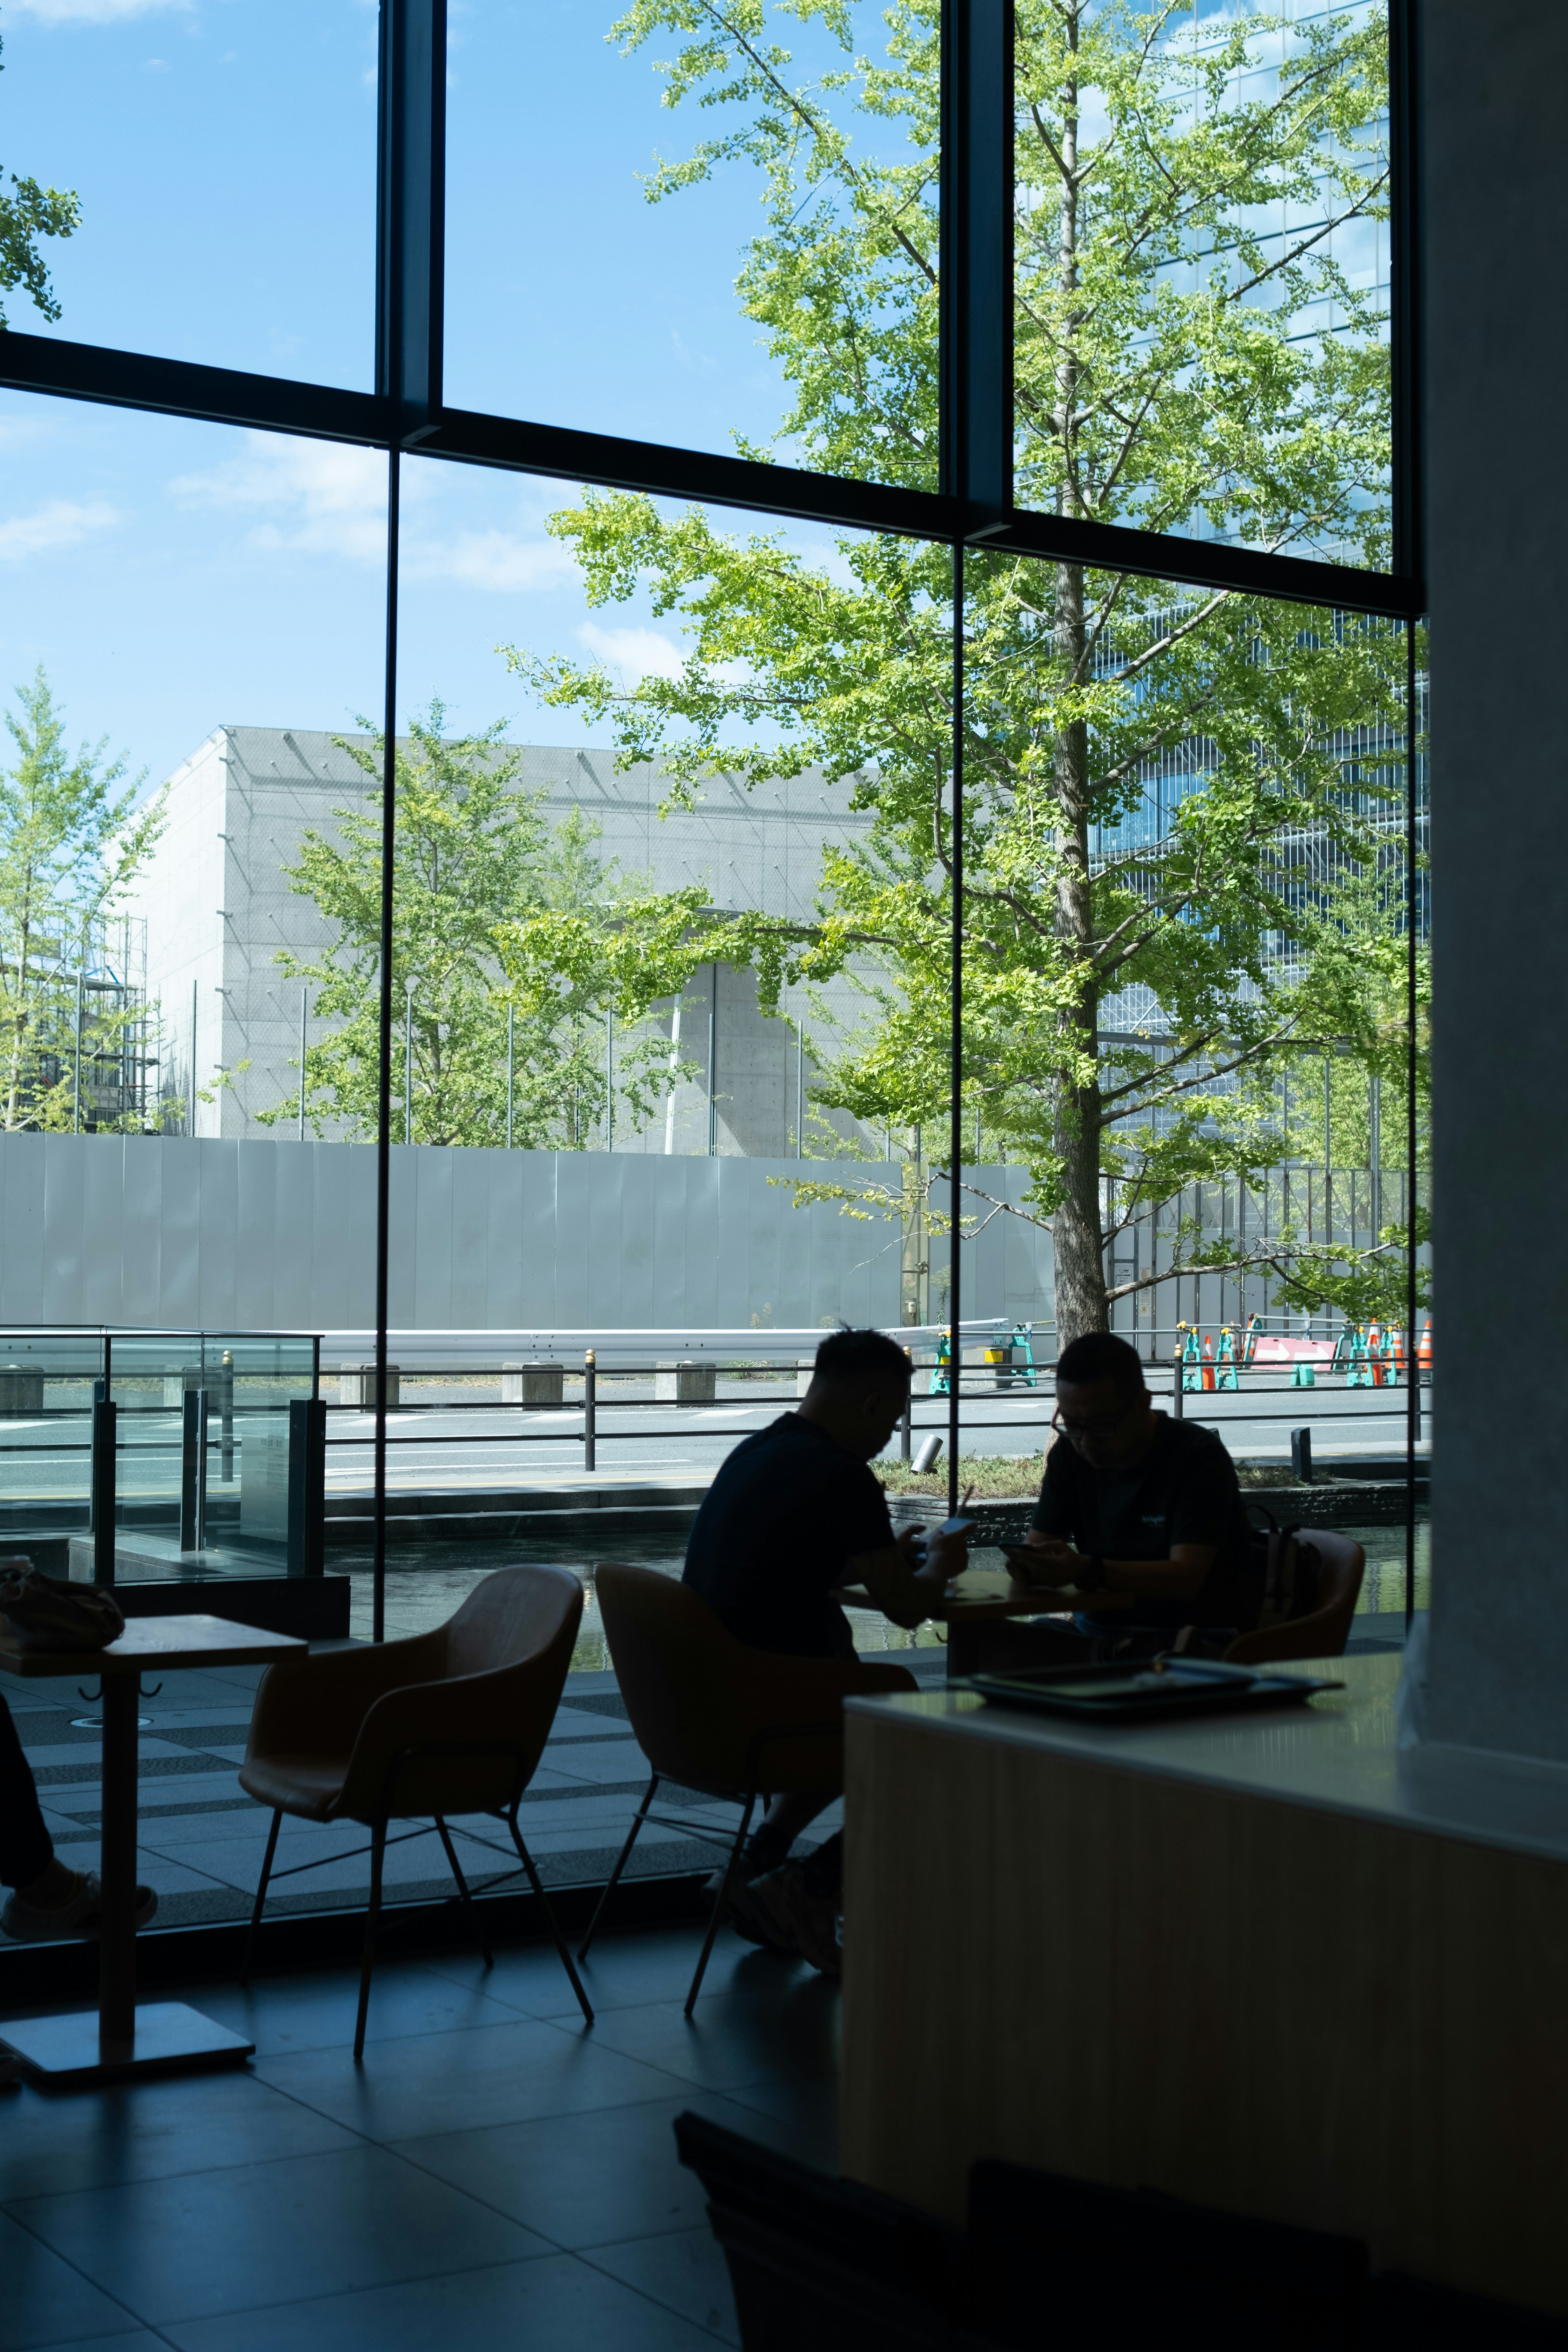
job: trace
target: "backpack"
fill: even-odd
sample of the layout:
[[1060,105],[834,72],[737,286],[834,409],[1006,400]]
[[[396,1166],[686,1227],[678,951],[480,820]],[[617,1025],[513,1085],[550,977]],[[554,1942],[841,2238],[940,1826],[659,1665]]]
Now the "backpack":
[[1258,1511],[1268,1522],[1268,1528],[1251,1528],[1251,1569],[1261,1595],[1258,1629],[1262,1630],[1311,1614],[1317,1606],[1322,1560],[1315,1546],[1302,1539],[1299,1525],[1281,1528],[1267,1507],[1249,1503],[1247,1509]]

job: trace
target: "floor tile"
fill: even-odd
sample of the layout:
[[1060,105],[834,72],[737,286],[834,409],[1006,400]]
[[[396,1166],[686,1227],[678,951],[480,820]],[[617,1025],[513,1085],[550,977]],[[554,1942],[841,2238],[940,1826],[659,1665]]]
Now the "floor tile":
[[0,2113],[0,2205],[22,2199],[353,2147],[358,2140],[342,2126],[258,2081],[248,2070],[226,2069],[208,2074],[145,2081],[108,2090],[47,2094],[26,2086],[6,2094]]
[[700,2226],[668,2234],[634,2240],[622,2245],[596,2248],[586,2260],[729,2345],[739,2346],[742,2341],[727,2261],[710,2226],[704,2221]]
[[670,2099],[477,2131],[464,2131],[397,2143],[396,2153],[569,2251],[689,2227],[705,2221],[705,2194],[696,2175],[679,2163],[673,2128],[675,2116],[692,2110],[733,2131],[773,2147],[789,2139],[787,2128],[713,2094],[689,2091]]
[[[301,2051],[352,2048],[358,1999],[358,1978],[348,1969],[329,1972],[256,1979],[248,1988],[236,1985],[205,1989],[198,1999],[203,2013],[254,2040],[259,2056]],[[468,1986],[415,1964],[386,1963],[375,1969],[367,2026],[368,2042],[512,2022],[516,2011],[489,1999],[479,1985]]]
[[[224,1884],[206,1872],[194,1869],[183,1849],[177,1861],[162,1853],[155,1845],[138,1843],[135,1873],[138,1883],[151,1885],[160,1894],[211,1891]],[[55,1843],[56,1857],[75,1870],[98,1870],[101,1850],[96,1834],[84,1838],[76,1824],[58,1829],[47,1805],[42,1809]],[[0,1938],[0,1950],[9,1948],[9,1938]]]
[[167,2339],[131,2322],[130,2332],[83,2338],[73,2338],[62,2346],[52,2336],[47,2339],[51,2352],[167,2352]]
[[144,2322],[155,2326],[489,2264],[512,2263],[543,2251],[543,2241],[382,2149],[361,2146],[343,2151],[22,2201],[12,2209],[26,2226]]
[[403,2038],[382,2046],[357,2068],[347,2047],[256,2061],[260,2078],[374,2141],[384,2142],[607,2106],[626,2105],[672,2095],[669,2075],[595,2043],[592,2028],[571,2032],[528,2019],[471,2032]]
[[87,2336],[113,2337],[123,2344],[127,2331],[140,2332],[138,2322],[18,2222],[0,2213],[0,2352],[24,2352],[22,2348],[72,2344]]
[[831,2078],[837,2066],[839,1998],[837,1987],[796,1963],[796,1982],[761,2001],[735,1990],[699,2004],[689,2021],[679,2001],[610,2010],[595,2029],[599,2044],[714,2090],[728,2090],[769,2079]]
[[789,2126],[795,2136],[789,2150],[802,2162],[811,2163],[833,2176],[838,2173],[838,2085],[836,2078],[750,2083],[738,2087],[730,2095],[736,2105]]
[[[25,1753],[34,1772],[60,1768],[94,1766],[100,1761],[101,1745],[97,1735],[82,1734],[70,1743],[38,1744],[24,1739]],[[214,1753],[210,1750],[195,1751],[171,1741],[142,1733],[139,1745],[140,1758],[171,1759]]]
[[542,2260],[425,2280],[411,2285],[351,2294],[205,2322],[172,2326],[166,2333],[178,2352],[495,2352],[522,2346],[529,2352],[693,2352],[712,2336],[575,2257],[562,2254]]
[[[696,1926],[599,1936],[578,1968],[596,2011],[685,1998],[705,1929]],[[426,1965],[531,2015],[550,2018],[570,2017],[576,2006],[554,1949],[542,1944],[497,1952],[493,1969],[486,1973],[479,1958],[459,1951],[435,1957]],[[728,1990],[738,1980],[755,1977],[771,1987],[798,1973],[798,1963],[779,1963],[726,1930],[721,1930],[710,1957],[700,2004]]]

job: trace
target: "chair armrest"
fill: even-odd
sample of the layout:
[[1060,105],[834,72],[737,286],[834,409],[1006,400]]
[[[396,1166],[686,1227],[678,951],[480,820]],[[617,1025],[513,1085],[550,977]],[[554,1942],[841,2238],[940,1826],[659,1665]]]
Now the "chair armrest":
[[349,1755],[366,1714],[387,1690],[428,1680],[439,1673],[445,1655],[445,1628],[388,1643],[280,1661],[267,1670],[258,1686],[247,1746],[247,1759],[298,1753]]

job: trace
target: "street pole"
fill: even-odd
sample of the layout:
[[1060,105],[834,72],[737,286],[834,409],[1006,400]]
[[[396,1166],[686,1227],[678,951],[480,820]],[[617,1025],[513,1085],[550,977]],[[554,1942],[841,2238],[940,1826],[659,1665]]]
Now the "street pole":
[[194,1139],[196,1132],[196,1055],[197,1034],[198,983],[194,981],[193,985],[190,1038],[190,1064],[188,1095],[188,1132]]
[[614,1113],[613,1008],[606,1008],[606,1151],[614,1151]]
[[509,1150],[513,1147],[514,1116],[514,1028],[515,1008],[509,1003],[507,1028],[507,1081],[506,1142]]
[[306,1108],[306,1063],[308,1002],[308,988],[302,986],[301,994],[300,1031],[300,1084],[298,1122],[298,1137],[300,1141],[305,1139]]
[[416,983],[413,980],[405,982],[405,1146],[411,1144],[412,1139],[412,1004]]
[[717,1153],[717,1118],[715,1091],[716,1058],[717,963],[710,964],[710,990],[708,1025],[708,1150],[710,1157]]
[[77,980],[74,1088],[74,1132],[81,1132],[81,1075],[84,974],[79,968]]
[[797,1024],[796,1117],[796,1149],[795,1157],[804,1159],[804,1023]]

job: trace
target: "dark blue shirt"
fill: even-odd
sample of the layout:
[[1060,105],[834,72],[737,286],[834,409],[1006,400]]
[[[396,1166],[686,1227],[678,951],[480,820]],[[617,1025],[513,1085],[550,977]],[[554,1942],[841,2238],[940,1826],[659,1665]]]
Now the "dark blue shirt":
[[842,1582],[849,1558],[889,1546],[893,1539],[885,1495],[868,1464],[842,1448],[818,1427],[791,1412],[744,1441],[730,1454],[713,1480],[690,1532],[683,1580],[702,1596],[733,1637],[757,1649],[787,1655],[853,1657],[849,1623],[829,1592]]

